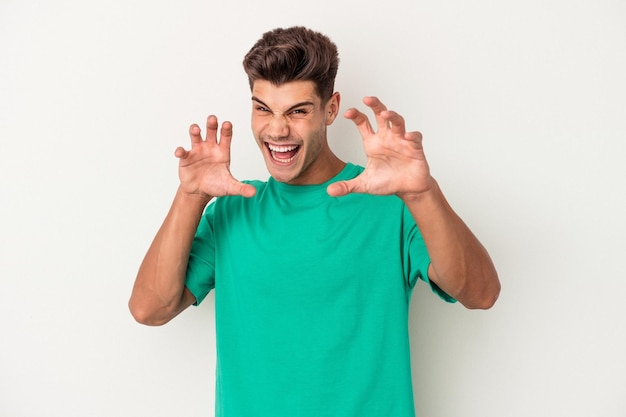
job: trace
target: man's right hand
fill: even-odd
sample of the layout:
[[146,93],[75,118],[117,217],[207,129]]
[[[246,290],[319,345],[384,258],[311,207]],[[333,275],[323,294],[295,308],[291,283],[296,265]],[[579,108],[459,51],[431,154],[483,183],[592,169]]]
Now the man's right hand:
[[234,178],[230,171],[230,149],[233,131],[231,122],[225,121],[220,128],[219,141],[217,133],[219,125],[216,116],[212,115],[207,118],[206,126],[207,130],[205,141],[202,139],[200,127],[196,124],[191,125],[189,131],[191,142],[191,149],[188,151],[181,147],[176,148],[175,155],[179,160],[179,176],[181,183],[180,190],[187,194],[203,197],[209,200],[213,197],[218,197],[230,195],[240,195],[246,197],[253,197],[257,190],[251,185],[242,183]]

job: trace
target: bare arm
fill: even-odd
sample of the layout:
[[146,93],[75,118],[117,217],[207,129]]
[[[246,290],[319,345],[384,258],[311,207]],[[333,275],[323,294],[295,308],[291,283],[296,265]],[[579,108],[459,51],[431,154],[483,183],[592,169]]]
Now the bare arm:
[[431,178],[432,187],[429,191],[414,195],[402,195],[401,197],[412,214],[424,239],[431,258],[431,265],[428,272],[429,278],[447,293],[452,296],[468,308],[489,309],[496,301],[500,291],[500,284],[496,270],[487,251],[462,220],[449,205],[435,180]]
[[195,302],[195,298],[185,286],[187,264],[194,236],[205,207],[213,197],[232,195],[254,196],[256,190],[250,185],[244,184],[234,179],[229,171],[230,159],[230,144],[232,137],[232,125],[228,122],[223,123],[218,141],[218,121],[213,115],[207,119],[207,133],[206,140],[202,140],[200,129],[197,125],[190,126],[191,150],[177,149],[175,154],[179,159],[179,175],[181,182],[169,212],[153,241],[139,269],[129,303],[130,312],[138,322],[149,325],[160,325],[166,323]]
[[166,323],[196,301],[195,297],[185,288],[185,280],[187,264],[193,238],[204,209],[208,201],[200,196],[193,196],[185,193],[179,187],[169,212],[148,250],[140,267],[135,282],[129,304],[130,312],[139,323],[150,325],[161,325]]
[[361,133],[368,161],[364,171],[355,179],[333,183],[327,188],[330,195],[339,196],[354,192],[381,195],[397,195],[405,202],[421,232],[431,258],[429,276],[438,286],[469,308],[490,308],[495,302],[500,292],[500,285],[496,270],[487,252],[465,224],[450,207],[430,172],[422,147],[422,135],[418,132],[406,132],[404,120],[399,114],[389,110],[375,97],[366,97],[364,101],[374,112],[378,130],[373,129],[366,115],[355,109],[349,109],[344,116],[353,121]]

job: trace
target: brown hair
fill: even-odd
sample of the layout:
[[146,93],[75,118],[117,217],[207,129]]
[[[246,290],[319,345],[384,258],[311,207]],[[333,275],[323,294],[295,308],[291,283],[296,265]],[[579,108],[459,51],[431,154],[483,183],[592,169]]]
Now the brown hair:
[[243,64],[251,89],[255,80],[266,80],[275,85],[280,85],[293,81],[312,81],[315,85],[316,92],[324,103],[333,95],[334,83],[338,68],[339,59],[336,45],[325,35],[306,28],[297,26],[285,29],[279,28],[266,32],[262,36],[245,56]]

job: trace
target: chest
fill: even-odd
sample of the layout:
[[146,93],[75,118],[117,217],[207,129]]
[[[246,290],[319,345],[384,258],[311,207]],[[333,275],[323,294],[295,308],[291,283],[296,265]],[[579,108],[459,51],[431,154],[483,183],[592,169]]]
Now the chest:
[[367,204],[347,204],[336,200],[296,208],[285,205],[262,205],[227,210],[216,224],[216,291],[224,287],[280,299],[287,298],[303,303],[312,298],[340,297],[344,294],[349,297],[375,288],[377,292],[404,291],[401,254],[402,236],[400,223],[390,219],[389,207]]

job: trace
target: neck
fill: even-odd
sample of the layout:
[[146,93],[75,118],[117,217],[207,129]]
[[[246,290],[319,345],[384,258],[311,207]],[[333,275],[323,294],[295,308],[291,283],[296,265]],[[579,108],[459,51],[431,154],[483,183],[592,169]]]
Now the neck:
[[305,169],[308,171],[305,175],[288,182],[288,184],[295,185],[313,185],[325,183],[337,175],[346,165],[346,163],[337,157],[329,148],[324,155],[319,155],[314,163]]

